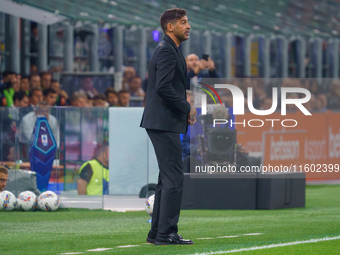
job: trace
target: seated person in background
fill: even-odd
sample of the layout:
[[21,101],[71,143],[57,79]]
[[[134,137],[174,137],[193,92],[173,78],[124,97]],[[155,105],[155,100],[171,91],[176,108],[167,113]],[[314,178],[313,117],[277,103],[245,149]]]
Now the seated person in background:
[[79,171],[79,177],[77,180],[77,189],[79,195],[99,195],[108,194],[109,182],[109,172],[108,168],[109,152],[109,147],[106,145],[98,145],[95,151],[94,159],[86,162],[82,165]]
[[50,108],[47,102],[43,101],[36,107],[35,111],[33,111],[25,115],[22,119],[20,123],[20,127],[18,133],[20,143],[27,144],[28,146],[37,118],[38,117],[42,116],[46,117],[53,135],[56,141],[58,148],[59,146],[59,131],[58,122],[56,118],[52,115],[49,112]]
[[25,92],[28,96],[29,94],[29,76],[22,76],[20,82],[20,91]]
[[98,92],[95,88],[93,84],[93,78],[89,76],[85,77],[83,77],[80,81],[81,90],[80,88],[79,92],[84,92],[89,98],[93,98],[94,96],[98,94]]
[[10,107],[14,105],[13,97],[15,93],[20,91],[20,84],[17,78],[17,76],[13,76],[10,81],[6,84],[7,88],[4,88],[3,92],[2,93],[6,99],[7,107]]
[[128,90],[120,90],[118,93],[118,106],[121,107],[128,107],[130,104],[130,94]]
[[123,74],[122,87],[123,89],[127,89],[128,87],[129,82],[131,81],[132,77],[135,77],[136,75],[136,71],[134,67],[132,66],[126,66],[124,69]]
[[28,107],[29,105],[29,100],[28,96],[25,92],[19,91],[21,92],[16,92],[13,97],[13,103],[14,101],[13,107]]
[[88,105],[88,100],[86,94],[83,92],[74,92],[71,97],[70,103],[71,101],[71,106],[76,107],[87,107]]
[[32,88],[29,93],[30,106],[33,107],[37,106],[39,103],[43,101],[43,94],[42,89],[38,88]]
[[141,97],[145,96],[145,94],[142,88],[142,79],[140,77],[136,76],[131,79],[131,80],[128,84],[128,89],[130,93],[130,96],[136,96]]
[[106,102],[106,98],[104,94],[98,94],[94,96],[93,99],[93,107],[108,107],[108,103]]
[[16,157],[15,144],[7,144],[5,145],[7,148],[7,154],[5,160],[12,162],[14,162],[16,159]]
[[107,102],[109,103],[109,107],[113,107],[118,105],[118,94],[114,88],[107,88],[105,92]]
[[132,78],[128,85],[128,89],[130,93],[130,97],[142,97],[142,99],[140,100],[130,100],[130,106],[134,106],[138,107],[139,106],[143,106],[145,93],[144,92],[142,88],[142,80],[140,77],[136,76]]
[[22,109],[21,112],[24,115],[34,110],[34,109],[39,103],[43,101],[43,93],[41,88],[33,87],[35,88],[30,89],[28,96],[29,100],[29,103],[28,107]]
[[43,90],[45,90],[49,88],[50,88],[51,83],[52,79],[52,73],[48,72],[41,72],[40,75],[41,86]]
[[[18,128],[19,122],[21,118],[24,114],[24,109],[27,109],[25,108],[18,108],[21,107],[27,107],[29,101],[27,95],[23,92],[16,92],[13,97],[14,103],[11,107],[7,107],[1,111],[0,122],[0,131],[2,134],[1,138],[0,143],[15,142],[15,136]],[[1,151],[1,146],[0,148],[0,153],[4,153],[2,152]]]
[[39,74],[35,73],[31,73],[30,78],[29,76],[30,89],[35,88],[41,88],[41,80]]
[[51,88],[46,88],[48,89],[43,90],[44,99],[43,100],[47,102],[49,106],[56,106],[57,97],[58,95],[56,90],[55,92],[55,90]]
[[5,90],[8,90],[11,86],[12,81],[15,80],[17,75],[16,72],[10,71],[4,71],[2,74],[2,82],[0,78],[0,106],[7,106],[7,96],[9,95],[4,95],[9,93],[7,91],[5,94]]
[[4,191],[7,184],[8,178],[8,169],[6,167],[0,166],[0,192]]

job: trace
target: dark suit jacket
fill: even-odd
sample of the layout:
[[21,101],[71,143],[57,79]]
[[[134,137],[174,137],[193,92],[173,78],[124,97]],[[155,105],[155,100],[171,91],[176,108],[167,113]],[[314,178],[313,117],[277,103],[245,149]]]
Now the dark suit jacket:
[[165,35],[163,39],[156,48],[154,53],[151,59],[149,67],[148,86],[146,94],[146,99],[144,111],[140,127],[151,129],[180,133],[184,133],[187,131],[188,123],[188,118],[187,116],[190,111],[191,106],[186,99],[186,92],[187,72],[185,59],[180,51],[174,42],[169,36]]

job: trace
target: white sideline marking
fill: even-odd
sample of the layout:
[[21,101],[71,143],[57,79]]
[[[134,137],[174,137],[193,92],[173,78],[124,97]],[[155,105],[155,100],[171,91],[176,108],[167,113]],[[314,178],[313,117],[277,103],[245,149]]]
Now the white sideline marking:
[[87,250],[88,252],[92,252],[103,251],[110,250],[114,248],[98,248],[96,249]]
[[127,248],[141,246],[139,245],[126,245],[122,246],[117,246],[117,248]]
[[193,255],[204,255],[223,254],[240,252],[257,250],[273,248],[280,247],[296,245],[310,243],[315,243],[325,241],[335,240],[340,239],[340,236],[336,236],[334,237],[326,237],[318,239],[313,239],[301,241],[297,241],[285,243],[271,244],[272,245],[257,246],[246,248],[235,249],[231,250],[221,251],[212,252],[204,253],[196,253]]
[[[239,235],[227,236],[210,237],[196,238],[194,239],[201,240],[209,240],[217,238],[233,238],[243,236],[261,235],[264,233],[250,233],[246,234]],[[96,252],[110,250],[114,248],[99,248],[95,249],[87,250],[87,252]],[[118,246],[115,248],[124,248],[137,247],[141,245],[124,245],[122,246]],[[77,254],[81,254],[84,252],[72,252],[70,253],[59,253],[59,255],[70,255]],[[202,253],[202,255],[205,254],[220,254],[218,253]],[[230,251],[221,251],[219,252],[226,253],[230,253]],[[142,243],[142,245],[150,245],[150,243]]]
[[68,255],[79,254],[83,254],[83,252],[71,252],[69,253],[58,253],[58,255]]

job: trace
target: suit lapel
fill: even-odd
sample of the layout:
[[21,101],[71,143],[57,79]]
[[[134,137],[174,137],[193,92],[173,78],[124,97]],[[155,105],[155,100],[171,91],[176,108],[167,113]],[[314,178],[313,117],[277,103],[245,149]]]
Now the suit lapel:
[[[179,49],[175,43],[169,36],[166,35],[165,34],[163,39],[169,42],[176,50],[179,57],[181,61],[180,60],[182,67],[182,69],[185,75],[185,82],[187,78],[187,71],[186,62],[184,57],[182,53]],[[183,84],[186,86],[186,83]]]
[[184,72],[185,76],[185,81],[187,77],[187,68],[185,59],[181,51],[177,48],[179,56],[180,56],[183,67]]

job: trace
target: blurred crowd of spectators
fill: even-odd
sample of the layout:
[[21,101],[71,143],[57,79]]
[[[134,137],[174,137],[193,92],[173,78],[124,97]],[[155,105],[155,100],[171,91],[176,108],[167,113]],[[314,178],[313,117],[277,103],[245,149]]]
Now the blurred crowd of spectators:
[[[142,79],[136,75],[136,70],[131,66],[127,66],[124,71],[122,89],[118,91],[111,87],[106,89],[105,93],[99,93],[93,86],[91,77],[86,77],[82,79],[82,88],[68,96],[66,91],[62,89],[58,80],[52,79],[53,74],[49,72],[34,73],[28,76],[23,76],[11,71],[2,72],[2,80],[0,83],[0,107],[36,107],[41,101],[46,101],[49,106],[62,106],[85,107],[112,107],[117,106],[121,107],[134,106],[142,106],[145,94],[142,88]],[[138,97],[137,103],[130,103],[130,97]]]
[[[81,88],[70,95],[64,90],[58,80],[53,79],[53,72],[44,72],[38,73],[34,71],[30,76],[23,76],[11,71],[3,72],[0,87],[0,122],[1,147],[1,159],[13,160],[13,145],[16,138],[21,142],[28,143],[35,119],[39,114],[45,115],[52,127],[57,125],[57,119],[49,109],[54,106],[75,107],[118,107],[143,106],[148,83],[147,76],[144,80],[136,74],[135,68],[131,66],[126,66],[123,73],[121,90],[117,91],[111,87],[107,88],[105,93],[99,93],[93,85],[91,77],[84,77],[81,82]],[[253,89],[252,101],[255,109],[269,110],[272,105],[272,87],[300,87],[309,90],[312,95],[311,99],[303,105],[311,112],[323,112],[329,109],[334,110],[340,109],[340,80],[324,79],[320,81],[316,79],[270,79],[269,83],[260,78],[236,78],[228,81],[220,78],[216,70],[214,61],[209,57],[200,60],[196,54],[191,54],[186,57],[188,76],[188,90],[190,85],[205,78],[222,79],[223,83],[228,83],[239,87],[245,96],[244,101],[245,108],[247,112],[248,87]],[[231,92],[226,89],[224,91],[218,90],[225,107],[233,107],[233,98]],[[295,98],[304,97],[303,93],[289,93],[287,98]],[[298,110],[295,105],[287,104],[287,112],[293,112]],[[280,109],[280,93],[277,104]],[[22,131],[18,137],[18,129]],[[10,144],[7,149],[6,141]],[[60,136],[56,132],[55,136]]]
[[[0,161],[13,161],[17,158],[27,158],[27,152],[28,146],[35,122],[38,116],[45,116],[48,121],[59,148],[59,141],[60,133],[59,124],[61,120],[58,119],[56,108],[51,107],[81,108],[104,107],[117,107],[140,106],[144,105],[144,98],[145,94],[142,88],[142,79],[136,75],[136,71],[133,67],[127,66],[124,71],[122,89],[118,91],[111,87],[106,88],[105,93],[99,93],[94,86],[92,77],[86,76],[80,79],[80,88],[70,95],[63,89],[59,81],[53,78],[53,72],[44,72],[38,73],[34,70],[30,76],[22,76],[16,72],[8,71],[2,73],[0,83]],[[15,155],[15,144],[19,143],[21,147],[19,150],[20,155]],[[79,113],[72,111],[76,120]],[[84,123],[78,123],[75,125],[84,125]]]

